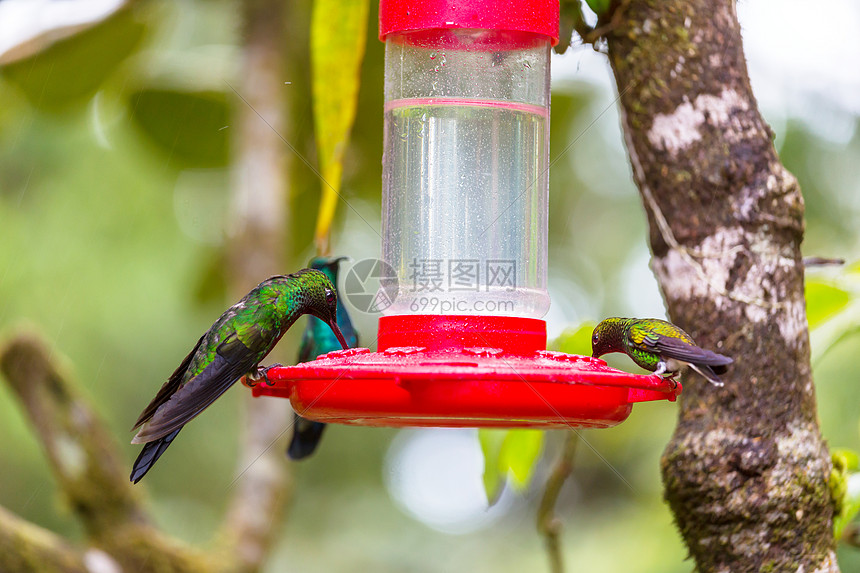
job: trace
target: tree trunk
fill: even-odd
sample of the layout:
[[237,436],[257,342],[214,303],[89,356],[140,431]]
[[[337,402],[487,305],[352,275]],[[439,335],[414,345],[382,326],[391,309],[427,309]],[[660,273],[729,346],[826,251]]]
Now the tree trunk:
[[[284,274],[290,267],[285,264],[286,242],[285,223],[288,219],[288,182],[286,164],[290,151],[281,138],[286,136],[287,106],[284,80],[286,76],[287,18],[292,7],[279,0],[243,0],[243,51],[239,85],[236,87],[233,198],[235,224],[229,245],[230,275],[229,286],[234,299],[238,299],[261,281],[276,274]],[[246,417],[237,469],[236,493],[231,501],[222,531],[221,539],[229,554],[235,555],[238,573],[253,573],[261,569],[281,530],[284,509],[292,496],[293,478],[285,452],[292,416],[289,401],[266,398],[254,399],[246,388],[242,388]],[[275,362],[272,354],[266,363]]]
[[660,284],[672,321],[691,333],[699,344],[735,358],[721,389],[692,373],[685,374],[678,427],[661,460],[665,495],[699,572],[782,571],[837,572],[828,481],[831,466],[827,447],[819,432],[811,368],[800,249],[803,233],[803,200],[796,179],[781,165],[772,143],[772,132],[761,117],[749,83],[734,1],[633,0],[620,3],[606,40],[620,96],[623,129],[634,175],[648,215],[653,269]]

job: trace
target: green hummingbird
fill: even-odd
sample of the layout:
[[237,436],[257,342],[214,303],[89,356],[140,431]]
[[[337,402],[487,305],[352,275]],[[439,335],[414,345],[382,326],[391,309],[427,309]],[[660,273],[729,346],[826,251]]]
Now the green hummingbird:
[[[311,361],[324,354],[340,349],[341,345],[327,324],[313,316],[309,316],[300,345],[298,363]],[[289,457],[294,460],[299,460],[311,455],[315,450],[327,424],[308,420],[296,414],[293,435],[287,451]],[[340,298],[338,298],[337,309],[337,324],[349,347],[358,347],[358,335]],[[322,271],[337,289],[338,264],[347,257],[316,257],[310,261],[309,267]]]
[[713,384],[719,386],[724,385],[718,375],[726,372],[728,364],[734,362],[731,358],[698,347],[688,333],[669,322],[657,319],[641,319],[607,318],[598,324],[593,331],[592,338],[593,357],[614,352],[622,352],[628,355],[637,365],[656,374],[673,378],[685,363]]
[[344,349],[349,347],[337,325],[337,296],[335,288],[323,272],[304,268],[294,274],[274,276],[262,282],[221,315],[197,343],[142,413],[132,429],[140,429],[131,442],[145,444],[134,464],[130,479],[137,484],[172,442],[183,426],[194,418],[244,375],[256,380],[265,376],[267,369],[257,367],[297,319],[304,314],[314,315],[330,327]]

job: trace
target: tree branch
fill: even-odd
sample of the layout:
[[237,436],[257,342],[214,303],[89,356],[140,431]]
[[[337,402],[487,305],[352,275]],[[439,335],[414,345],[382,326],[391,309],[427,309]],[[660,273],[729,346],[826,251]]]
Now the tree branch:
[[51,532],[34,525],[0,507],[0,571],[8,572],[35,573],[49,571],[60,573],[90,573],[85,565],[83,556],[63,539]]
[[685,392],[681,395],[679,425],[663,456],[662,468],[667,500],[700,572],[778,570],[836,572],[829,489],[830,459],[817,423],[805,311],[800,245],[803,233],[803,201],[796,180],[778,161],[770,130],[761,117],[749,83],[734,3],[705,0],[631,0],[620,21],[607,35],[610,61],[620,93],[622,124],[635,179],[649,217],[652,264],[673,321],[692,334],[699,344],[735,358],[723,388],[714,388],[695,375],[685,376]]
[[137,493],[130,487],[127,476],[128,469],[117,454],[115,443],[100,420],[81,397],[78,390],[66,374],[62,373],[51,358],[51,353],[36,335],[22,334],[11,339],[0,351],[0,370],[21,403],[39,437],[66,500],[82,521],[90,535],[96,537],[103,536],[119,525],[131,522],[148,523]]
[[[210,562],[204,555],[166,538],[153,527],[141,506],[139,497],[128,481],[128,467],[123,463],[105,426],[66,374],[62,372],[43,341],[33,333],[23,333],[12,337],[0,350],[0,371],[20,401],[39,437],[64,497],[82,522],[92,543],[129,571],[160,570],[191,573],[210,570]],[[20,555],[9,557],[11,564],[16,559],[21,568],[0,568],[4,572],[43,570],[57,559],[68,560],[63,545],[42,530],[4,512],[2,525],[21,529],[4,535],[11,542],[22,542],[13,550]],[[35,569],[27,569],[30,558],[41,565]],[[40,557],[26,554],[28,547],[37,550]],[[42,565],[39,560],[42,556],[49,560]],[[75,571],[72,560],[69,571]],[[105,556],[96,561],[104,562]]]
[[236,484],[237,489],[226,515],[222,532],[237,568],[231,566],[228,571],[249,572],[259,571],[267,557],[280,529],[285,503],[291,498],[293,483],[291,473],[286,470],[288,463],[285,453],[291,418],[287,401],[263,398],[256,399],[246,392],[248,418],[243,435],[241,451],[238,464],[241,475]]
[[571,431],[566,434],[562,451],[554,466],[547,480],[545,490],[540,502],[537,514],[537,527],[539,532],[544,535],[552,573],[564,573],[564,568],[563,554],[560,542],[561,521],[555,513],[555,505],[561,490],[564,484],[573,471],[573,462],[578,442],[578,436],[575,432]]

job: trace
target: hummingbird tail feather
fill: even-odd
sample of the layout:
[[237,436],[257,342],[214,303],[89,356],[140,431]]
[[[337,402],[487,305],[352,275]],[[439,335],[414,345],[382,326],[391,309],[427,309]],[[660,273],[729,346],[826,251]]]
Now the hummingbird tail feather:
[[189,422],[225,392],[242,376],[256,367],[256,362],[232,363],[217,354],[212,362],[203,371],[177,390],[155,413],[145,425],[141,427],[135,439],[139,441],[151,441],[166,437]]
[[710,365],[711,370],[716,374],[719,375],[725,374],[728,370],[728,369],[727,365]]
[[169,446],[181,429],[181,427],[165,437],[146,443],[141,451],[134,464],[130,478],[130,481],[136,484],[141,480]]
[[182,379],[195,354],[202,343],[204,337],[202,335],[196,345],[177,368],[158,392],[154,399],[148,404],[137,420],[132,430],[137,429],[152,418],[158,408],[163,404],[168,401],[173,394],[178,390],[181,385]]
[[724,384],[712,367],[705,364],[700,364],[688,363],[689,366],[715,386],[722,387]]
[[319,443],[326,424],[308,420],[296,415],[296,421],[293,435],[287,451],[289,458],[293,460],[300,460],[313,454]]

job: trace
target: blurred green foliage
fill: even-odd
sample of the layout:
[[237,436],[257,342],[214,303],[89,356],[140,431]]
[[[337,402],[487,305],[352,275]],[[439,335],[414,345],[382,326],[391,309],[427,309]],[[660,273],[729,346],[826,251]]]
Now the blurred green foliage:
[[587,356],[591,356],[592,352],[592,346],[591,339],[596,323],[591,321],[585,321],[576,327],[566,328],[560,335],[560,336],[548,345],[553,349],[562,352]]
[[[130,465],[138,450],[128,445],[130,423],[198,337],[230,302],[223,299],[223,264],[230,217],[228,157],[231,109],[244,104],[227,87],[240,46],[237,2],[222,0],[139,3],[87,32],[0,71],[0,331],[7,332],[23,321],[35,324],[51,340],[115,434]],[[562,442],[560,433],[536,434],[499,434],[498,460],[508,440],[505,473],[528,485],[497,523],[458,537],[432,530],[400,511],[387,495],[380,469],[395,430],[332,426],[317,456],[296,467],[296,497],[269,571],[543,571],[546,559],[532,520],[547,466]],[[661,305],[647,267],[646,223],[623,147],[612,96],[584,80],[555,83],[552,102],[550,243],[551,328],[593,321],[607,315],[655,315]],[[676,421],[674,403],[638,405],[627,422],[613,429],[582,432],[590,447],[578,448],[574,475],[558,499],[567,562],[578,570],[675,573],[690,570],[661,493],[658,459]],[[193,542],[207,541],[221,518],[235,468],[241,387],[229,393],[187,429],[145,484],[159,521],[168,533]],[[840,144],[818,138],[789,116],[777,133],[781,158],[801,183],[807,203],[806,254],[860,259],[860,214],[854,189],[860,156],[860,134]],[[809,269],[809,297],[821,429],[831,444],[859,450],[856,357],[860,349],[852,269]],[[359,258],[379,253],[383,45],[372,39],[368,44],[353,135],[344,156],[342,193],[355,210],[340,207],[336,213],[333,251]],[[0,468],[0,503],[28,519],[76,539],[82,534],[55,491],[49,469],[11,394],[0,384]],[[314,165],[318,165],[310,104],[309,7],[301,2],[290,6],[285,93],[291,114],[283,137]],[[298,268],[310,255],[320,185],[316,175],[292,157],[288,269]],[[207,46],[227,55],[223,68],[193,64],[180,84],[162,80],[169,67]],[[588,354],[589,326],[562,334],[555,348]],[[288,335],[272,358],[286,363],[295,356],[297,337]],[[860,569],[858,552],[839,548],[843,571]],[[357,326],[372,342],[376,318],[361,315]],[[376,5],[371,5],[366,24],[371,39],[376,37]],[[222,217],[203,216],[200,202],[223,209]],[[627,357],[612,356],[611,365],[635,371]]]
[[[185,91],[181,89],[158,87],[146,87],[132,93],[129,99],[129,106],[134,112],[132,117],[143,133],[147,135],[166,160],[180,167],[193,168],[204,168],[227,167],[229,160],[229,113],[228,94],[222,91]],[[171,110],[165,115],[164,110]]]
[[610,4],[610,0],[585,0],[588,6],[593,12],[599,16],[601,16],[607,13],[609,9]]
[[140,11],[121,9],[118,13],[106,20],[78,33],[49,45],[32,56],[9,63],[0,69],[3,80],[15,85],[34,107],[42,111],[51,112],[63,111],[88,102],[116,70],[119,65],[140,45],[146,30]]
[[831,455],[833,465],[830,487],[836,506],[834,522],[834,534],[837,540],[841,539],[844,529],[860,512],[860,492],[851,492],[848,483],[849,478],[860,470],[860,457],[855,451],[844,449],[833,449]]
[[846,307],[851,299],[851,294],[839,287],[819,279],[814,278],[805,282],[805,295],[807,303],[807,317],[810,330],[815,328],[838,313]]

